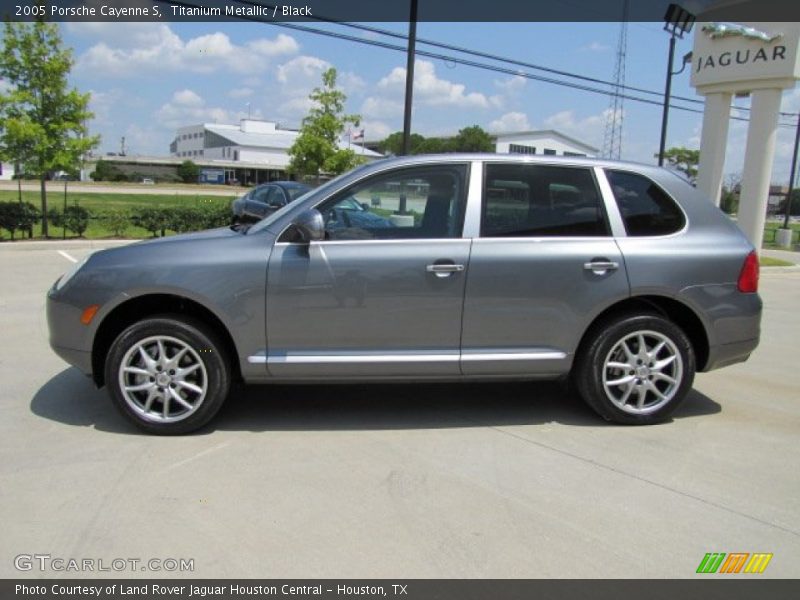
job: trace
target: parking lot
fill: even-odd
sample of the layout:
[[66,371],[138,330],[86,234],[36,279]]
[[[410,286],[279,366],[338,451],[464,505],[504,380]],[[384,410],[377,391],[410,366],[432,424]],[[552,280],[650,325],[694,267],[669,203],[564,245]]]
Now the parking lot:
[[[521,577],[692,577],[706,552],[763,552],[775,554],[762,577],[799,577],[800,567],[800,268],[762,270],[761,286],[765,307],[761,345],[749,362],[697,377],[694,391],[669,424],[639,428],[607,425],[560,385],[524,383],[451,385],[287,386],[238,388],[211,427],[189,437],[161,438],[140,434],[118,414],[104,392],[53,354],[48,345],[44,305],[46,289],[71,263],[104,243],[0,244],[0,519],[0,577],[54,577],[63,573],[15,570],[14,557],[23,553],[82,559],[194,559],[194,572],[154,574],[201,577],[491,578]],[[147,572],[122,572],[109,575],[154,576]]]

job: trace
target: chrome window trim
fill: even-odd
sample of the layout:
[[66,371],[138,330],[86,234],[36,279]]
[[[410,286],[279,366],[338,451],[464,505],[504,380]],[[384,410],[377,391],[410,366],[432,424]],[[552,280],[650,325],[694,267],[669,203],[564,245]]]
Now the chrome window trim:
[[[603,177],[606,183],[610,197],[620,217],[624,234],[617,237],[625,237],[634,240],[643,240],[664,239],[681,235],[685,233],[689,228],[689,216],[681,204],[665,188],[652,178],[642,172],[622,167],[607,166],[603,167],[594,167],[603,171]],[[668,234],[658,235],[639,236],[635,235],[628,235],[612,189],[605,172],[607,170],[622,172],[638,176],[648,180],[660,190],[679,210],[684,218],[684,226],[679,230]]]
[[[316,209],[336,195],[345,190],[353,187],[359,184],[365,180],[376,176],[380,176],[392,170],[403,170],[422,167],[428,167],[432,168],[446,166],[466,166],[468,171],[465,202],[468,207],[469,195],[471,191],[472,177],[472,165],[482,161],[460,160],[436,162],[422,161],[407,164],[402,166],[390,165],[384,168],[371,171],[367,174],[356,179],[328,194],[308,208]],[[278,241],[291,226],[291,222],[284,227],[276,237]],[[431,239],[464,239],[464,228],[462,225],[462,231],[460,236],[455,238],[428,238]],[[285,242],[280,242],[283,244],[290,244]],[[351,243],[348,239],[347,243]]]
[[594,167],[595,178],[600,189],[611,231],[612,236],[615,238],[628,237],[620,211],[604,169],[600,167]]
[[464,223],[462,233],[462,237],[467,238],[478,238],[480,234],[483,194],[483,184],[484,170],[483,161],[476,160],[471,163],[469,174],[469,182],[467,188],[467,193]]
[[418,244],[422,242],[451,243],[459,242],[460,243],[469,242],[469,240],[464,238],[408,238],[406,239],[378,239],[356,240],[330,240],[312,241],[308,243],[302,242],[276,242],[274,246],[294,246],[327,245],[334,245],[375,244]]

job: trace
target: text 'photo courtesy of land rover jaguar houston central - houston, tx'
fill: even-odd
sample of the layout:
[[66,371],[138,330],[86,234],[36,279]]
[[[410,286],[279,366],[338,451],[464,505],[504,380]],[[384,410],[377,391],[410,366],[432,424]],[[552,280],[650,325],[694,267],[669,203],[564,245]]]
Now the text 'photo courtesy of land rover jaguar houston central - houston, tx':
[[96,252],[59,279],[49,292],[47,306],[51,346],[61,357],[107,387],[116,406],[139,427],[153,433],[185,433],[206,424],[222,406],[234,380],[246,383],[493,380],[570,378],[582,398],[605,419],[630,425],[665,421],[686,397],[696,374],[746,360],[758,343],[762,303],[757,293],[759,260],[751,244],[728,217],[675,173],[651,166],[591,159],[456,154],[388,159],[357,168],[288,203],[258,223],[152,240]]

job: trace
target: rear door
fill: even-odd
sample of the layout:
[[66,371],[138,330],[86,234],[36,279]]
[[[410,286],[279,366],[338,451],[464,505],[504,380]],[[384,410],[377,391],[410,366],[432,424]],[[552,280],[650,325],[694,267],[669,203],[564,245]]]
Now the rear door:
[[462,339],[462,370],[465,375],[558,375],[569,369],[577,345],[586,327],[603,308],[629,295],[629,288],[622,256],[610,231],[603,201],[593,168],[516,162],[487,162],[485,166],[480,236],[473,241],[465,299]]

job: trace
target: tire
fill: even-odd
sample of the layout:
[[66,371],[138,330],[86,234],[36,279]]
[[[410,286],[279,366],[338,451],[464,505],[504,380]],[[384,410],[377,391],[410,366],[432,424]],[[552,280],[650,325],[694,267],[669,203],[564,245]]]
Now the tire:
[[[580,395],[589,406],[606,420],[621,424],[644,425],[665,421],[682,403],[692,386],[696,368],[695,352],[690,341],[682,329],[658,314],[640,313],[623,315],[601,322],[590,331],[579,353],[573,375],[574,383]],[[640,346],[643,339],[645,352],[640,354]]]
[[185,434],[202,427],[214,417],[227,398],[231,383],[231,371],[224,347],[213,333],[201,322],[174,315],[159,315],[142,320],[126,328],[112,344],[105,364],[105,381],[114,404],[128,419],[141,429],[152,434],[169,435]]

